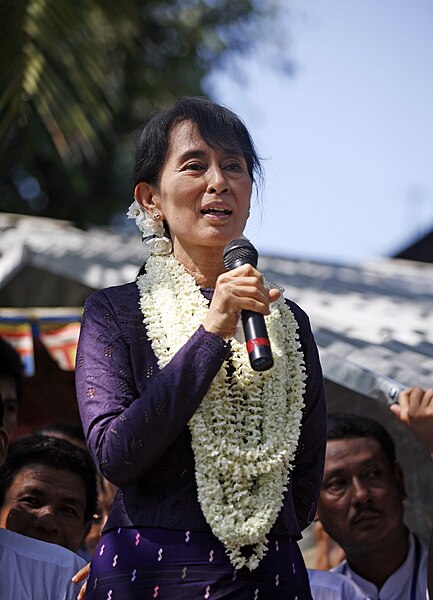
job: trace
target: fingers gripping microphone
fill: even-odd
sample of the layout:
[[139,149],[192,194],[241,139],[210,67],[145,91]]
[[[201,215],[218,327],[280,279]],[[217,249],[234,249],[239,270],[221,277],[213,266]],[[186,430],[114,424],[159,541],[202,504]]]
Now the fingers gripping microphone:
[[[257,371],[265,371],[273,366],[273,359],[268,335],[264,318],[262,314],[248,310],[242,310],[241,315],[243,326],[251,367]],[[224,264],[227,270],[230,270],[245,264],[249,264],[256,268],[258,260],[258,255],[257,251],[251,243],[245,238],[229,241],[224,250]]]

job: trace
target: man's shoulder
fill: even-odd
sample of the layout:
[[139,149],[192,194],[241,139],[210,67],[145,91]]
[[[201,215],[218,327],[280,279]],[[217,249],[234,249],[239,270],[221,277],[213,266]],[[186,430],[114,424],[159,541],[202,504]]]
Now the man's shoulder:
[[4,529],[0,529],[0,545],[2,549],[1,558],[2,561],[6,560],[8,554],[12,554],[28,562],[47,563],[63,568],[79,569],[86,564],[84,560],[71,551],[61,546],[41,541]]
[[364,593],[360,590],[356,584],[342,574],[334,571],[324,571],[312,569],[308,569],[308,573],[313,597],[317,600],[330,600],[343,598],[346,600],[366,600],[367,598]]
[[[417,593],[416,598],[426,598],[427,578],[428,546],[428,542],[417,534],[409,531],[409,551],[404,561],[388,578],[381,588],[381,597],[386,598],[393,598],[400,597],[401,592],[406,597],[414,580],[416,583]],[[345,560],[331,570],[333,573],[343,575],[355,583],[369,597],[376,597],[377,593],[377,588],[370,580],[362,577],[357,573],[351,569],[346,560]]]
[[72,552],[63,547],[30,538],[4,529],[0,529],[0,600],[27,600],[31,598],[49,600],[74,600],[77,596],[79,587],[71,581],[74,574],[85,565],[85,561]]

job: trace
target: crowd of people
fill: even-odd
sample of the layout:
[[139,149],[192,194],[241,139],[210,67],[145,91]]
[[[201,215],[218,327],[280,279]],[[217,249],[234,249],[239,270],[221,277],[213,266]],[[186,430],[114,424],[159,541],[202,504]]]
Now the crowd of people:
[[[349,413],[329,414],[327,448],[323,481],[315,523],[317,569],[307,569],[313,599],[336,600],[427,598],[427,581],[433,572],[432,555],[429,564],[427,538],[409,530],[404,523],[405,478],[396,458],[394,441],[384,427],[371,418]],[[4,424],[4,402],[0,401],[0,482],[0,598],[77,598],[80,582],[88,576],[88,564],[100,539],[102,528],[110,512],[116,488],[95,470],[86,447],[80,425],[51,425],[11,442],[8,450],[8,433]],[[401,392],[398,403],[390,408],[424,445],[433,458],[433,391],[414,388]],[[21,372],[7,371],[7,363],[2,362],[1,381],[11,377],[7,389],[20,389],[22,382]],[[3,350],[17,358],[13,348],[0,339]],[[73,583],[72,578],[77,572],[81,573]],[[80,597],[85,599],[85,586]]]
[[[77,353],[76,388],[82,426],[67,424],[50,425],[8,443],[16,429],[23,382],[19,357],[10,345],[0,338],[0,598],[108,600],[160,599],[307,600],[426,600],[432,571],[427,538],[409,530],[404,521],[405,481],[390,434],[376,420],[351,413],[326,414],[324,386],[317,350],[306,313],[263,278],[243,237],[254,185],[261,176],[260,160],[244,123],[228,109],[203,98],[182,98],[169,108],[154,113],[144,127],[138,143],[134,173],[134,201],[127,214],[136,221],[151,252],[135,282],[99,291],[86,301]],[[410,388],[401,393],[391,411],[433,455],[433,390]],[[317,539],[317,569],[307,568],[297,541],[311,523]],[[251,313],[262,316],[268,330],[245,342],[239,321]],[[273,368],[251,367],[249,354],[261,346],[272,347]],[[237,239],[235,264],[227,266],[225,247]]]

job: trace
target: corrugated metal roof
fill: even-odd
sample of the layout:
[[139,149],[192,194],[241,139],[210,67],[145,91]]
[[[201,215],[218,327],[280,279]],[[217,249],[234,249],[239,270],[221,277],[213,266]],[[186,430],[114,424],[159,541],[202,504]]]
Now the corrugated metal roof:
[[[380,259],[357,266],[352,266],[264,255],[260,260],[259,266],[269,280],[285,288],[285,295],[296,302],[309,314],[328,379],[339,382],[343,372],[336,373],[332,366],[341,361],[340,367],[347,363],[346,380],[348,386],[362,380],[362,372],[353,377],[353,364],[396,380],[404,385],[420,385],[430,388],[433,384],[433,264],[393,259]],[[146,249],[137,233],[122,235],[95,228],[84,231],[68,222],[42,218],[0,213],[0,288],[23,267],[30,264],[78,282],[94,289],[126,282],[134,278],[146,255]]]
[[76,227],[69,222],[39,217],[33,217],[11,214],[0,214],[0,287],[18,270],[27,264],[66,277],[95,289],[129,281],[135,277],[138,268],[143,262],[146,255],[146,249],[143,245],[138,231],[132,235],[121,235],[99,228],[92,228],[85,231]]
[[[380,259],[358,266],[352,266],[288,259],[267,256],[260,259],[260,266],[269,280],[285,288],[285,296],[297,302],[309,315],[325,368],[326,375],[332,380],[331,365],[337,363],[330,358],[336,357],[348,364],[347,377],[349,382],[352,363],[394,379],[404,385],[419,385],[432,388],[433,382],[433,265],[394,259]],[[341,375],[335,375],[335,381],[340,383]]]

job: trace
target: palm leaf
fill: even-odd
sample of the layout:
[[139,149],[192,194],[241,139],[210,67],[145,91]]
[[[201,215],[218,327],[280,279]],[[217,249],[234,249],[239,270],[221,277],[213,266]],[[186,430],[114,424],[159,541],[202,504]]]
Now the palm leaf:
[[[128,31],[128,45],[133,43],[134,23],[131,18],[128,29],[128,16],[134,16],[133,3],[128,1],[100,3],[83,0],[23,0],[4,4],[0,8],[0,140],[13,133],[15,128],[25,124],[33,111],[37,112],[63,161],[68,164],[80,162],[84,159],[93,162],[103,153],[103,140],[110,135],[112,119],[119,104],[118,90],[121,73],[112,72],[111,64],[111,49],[117,45],[113,41],[114,31],[110,21],[119,15],[118,5],[122,4],[122,17],[125,24],[124,31]],[[104,15],[104,5],[108,12],[108,19]]]

